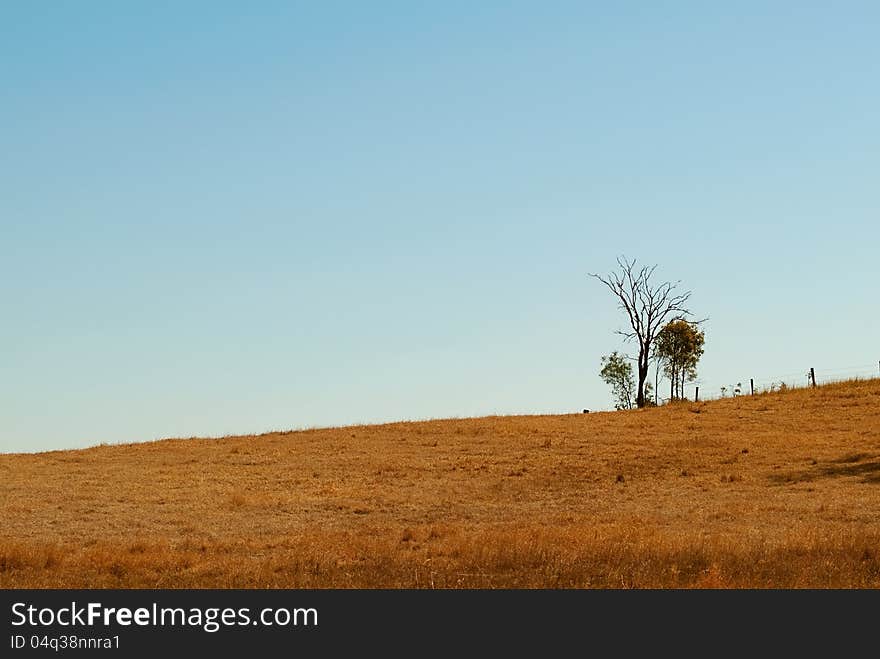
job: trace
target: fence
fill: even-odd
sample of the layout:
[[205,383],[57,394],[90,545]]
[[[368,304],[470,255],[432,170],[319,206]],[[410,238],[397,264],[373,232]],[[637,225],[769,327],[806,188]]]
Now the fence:
[[[757,379],[751,377],[734,381],[728,384],[707,384],[699,379],[687,384],[686,391],[690,400],[711,400],[735,396],[756,394],[790,388],[801,388],[836,382],[858,379],[880,379],[880,361],[875,364],[835,369],[817,369],[811,366],[799,372]],[[660,404],[670,401],[669,397],[659,397]]]

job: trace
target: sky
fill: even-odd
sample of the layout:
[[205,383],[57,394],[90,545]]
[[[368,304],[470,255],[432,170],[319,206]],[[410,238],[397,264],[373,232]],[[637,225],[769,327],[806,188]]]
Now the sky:
[[95,2],[3,2],[0,9],[0,452],[30,452],[176,437],[209,436],[398,420],[613,409],[611,392],[598,376],[601,354],[635,350],[614,333],[626,324],[610,293],[587,273],[610,273],[619,255],[657,266],[656,280],[680,281],[707,335],[699,380],[707,393],[739,381],[844,369],[872,373],[878,364],[877,246],[880,241],[880,5],[875,2],[338,2]]

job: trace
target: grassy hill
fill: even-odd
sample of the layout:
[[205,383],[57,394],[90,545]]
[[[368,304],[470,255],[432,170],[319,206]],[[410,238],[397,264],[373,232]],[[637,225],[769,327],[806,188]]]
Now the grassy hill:
[[553,416],[490,417],[313,430],[217,439],[183,439],[28,455],[0,455],[0,587],[715,587],[880,587],[880,380],[634,411]]

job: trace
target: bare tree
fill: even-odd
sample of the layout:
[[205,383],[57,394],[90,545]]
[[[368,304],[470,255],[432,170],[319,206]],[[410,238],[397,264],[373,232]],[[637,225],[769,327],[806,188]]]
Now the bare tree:
[[603,283],[618,299],[620,308],[626,312],[631,330],[616,332],[629,340],[635,340],[638,345],[637,374],[637,390],[636,405],[640,408],[645,406],[645,385],[655,337],[668,317],[684,317],[692,315],[686,305],[692,291],[676,293],[678,283],[664,282],[654,285],[650,280],[657,266],[642,266],[637,269],[635,260],[630,261],[621,256],[617,260],[620,271],[611,273],[607,276],[590,273],[588,274]]

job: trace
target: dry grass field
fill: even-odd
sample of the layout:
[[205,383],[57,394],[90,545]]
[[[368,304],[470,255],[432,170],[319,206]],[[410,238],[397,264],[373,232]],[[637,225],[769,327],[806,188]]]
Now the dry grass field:
[[271,433],[258,436],[171,440],[30,455],[0,455],[0,587],[269,588],[654,587],[880,587],[880,380],[635,411],[551,416],[490,417]]

